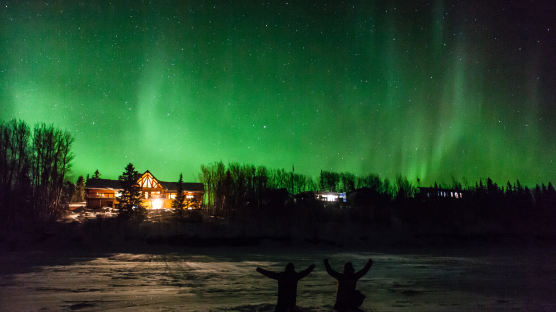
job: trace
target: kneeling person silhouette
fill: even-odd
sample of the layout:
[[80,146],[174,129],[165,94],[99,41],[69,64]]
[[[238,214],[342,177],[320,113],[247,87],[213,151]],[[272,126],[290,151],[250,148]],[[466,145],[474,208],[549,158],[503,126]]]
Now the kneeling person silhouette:
[[256,271],[268,277],[278,281],[278,295],[277,304],[275,310],[277,312],[290,312],[299,311],[296,307],[296,294],[298,281],[308,275],[315,267],[314,263],[306,269],[300,272],[295,271],[293,263],[288,263],[284,272],[273,272],[257,267]]
[[365,297],[360,291],[356,290],[356,282],[369,271],[373,263],[372,259],[369,259],[364,268],[357,272],[354,272],[353,266],[350,261],[345,264],[343,273],[340,273],[332,269],[329,264],[328,259],[325,259],[324,262],[327,272],[338,281],[338,287],[336,301],[334,308],[339,311],[352,311],[358,309],[364,301]]

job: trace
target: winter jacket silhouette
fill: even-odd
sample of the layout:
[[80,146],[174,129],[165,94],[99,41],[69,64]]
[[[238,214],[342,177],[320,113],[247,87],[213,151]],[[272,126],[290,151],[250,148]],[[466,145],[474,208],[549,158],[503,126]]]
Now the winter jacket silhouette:
[[284,272],[273,272],[257,267],[256,271],[268,277],[278,281],[278,293],[277,304],[275,310],[277,312],[290,312],[299,311],[296,307],[296,294],[298,281],[308,275],[314,269],[315,265],[313,264],[306,269],[300,272],[296,272],[292,263],[288,263]]
[[369,259],[364,268],[357,272],[354,272],[353,266],[350,261],[345,264],[343,273],[340,273],[332,269],[327,258],[324,262],[328,274],[333,277],[338,281],[338,286],[336,300],[334,308],[339,311],[350,311],[358,309],[364,301],[365,297],[360,291],[356,290],[356,282],[369,271],[373,263],[372,259]]

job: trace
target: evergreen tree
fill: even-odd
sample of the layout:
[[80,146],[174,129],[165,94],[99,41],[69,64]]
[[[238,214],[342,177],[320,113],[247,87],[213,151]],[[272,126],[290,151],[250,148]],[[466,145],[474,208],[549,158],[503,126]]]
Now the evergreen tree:
[[404,200],[413,197],[415,193],[415,188],[411,184],[407,178],[403,177],[399,174],[396,178],[396,199],[400,200]]
[[100,179],[101,177],[101,175],[98,169],[94,172],[94,173],[92,178],[95,179]]
[[182,174],[180,174],[179,179],[177,185],[177,192],[176,196],[172,202],[172,207],[173,211],[176,216],[181,218],[184,217],[185,207],[185,195],[183,191],[183,181]]
[[507,181],[506,192],[507,195],[509,195],[513,192],[513,188],[510,182],[511,181]]
[[517,179],[516,184],[514,188],[514,191],[519,192],[517,193],[522,193],[523,192],[523,188],[519,180],[518,181]]
[[137,221],[142,221],[146,214],[146,210],[142,205],[142,199],[140,186],[138,184],[141,174],[135,170],[133,164],[129,163],[126,167],[124,172],[118,177],[122,188],[121,196],[119,200],[119,217],[126,219],[134,219]]
[[540,200],[542,196],[542,194],[540,186],[537,183],[534,191],[534,197],[536,201],[540,201]]
[[200,204],[199,200],[195,197],[191,197],[193,198],[187,198],[185,199],[186,203],[185,206],[188,210],[190,208],[194,209],[198,209],[200,208]]
[[547,191],[550,194],[554,194],[556,191],[554,187],[551,182],[548,182]]

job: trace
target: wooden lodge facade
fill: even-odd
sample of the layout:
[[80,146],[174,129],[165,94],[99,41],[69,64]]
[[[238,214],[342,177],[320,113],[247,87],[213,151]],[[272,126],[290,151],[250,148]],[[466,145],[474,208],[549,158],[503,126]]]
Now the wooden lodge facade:
[[[138,181],[142,194],[144,207],[148,209],[171,209],[172,200],[177,196],[177,182],[167,182],[158,180],[147,170]],[[89,179],[86,184],[85,192],[87,207],[93,209],[99,209],[105,207],[117,208],[118,200],[122,190],[119,180],[101,179]],[[201,183],[183,183],[183,187],[186,198],[185,202],[188,209],[198,209],[201,205],[204,193],[204,185]]]

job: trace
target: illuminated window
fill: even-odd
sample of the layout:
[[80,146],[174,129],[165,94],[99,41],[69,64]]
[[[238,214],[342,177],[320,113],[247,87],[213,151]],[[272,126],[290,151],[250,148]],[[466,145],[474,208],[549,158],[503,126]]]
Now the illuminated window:
[[147,173],[141,177],[138,181],[138,184],[143,188],[161,188],[160,184],[156,181],[150,173]]
[[187,195],[186,197],[187,199],[191,199],[195,197],[194,195]]
[[321,196],[324,201],[331,202],[337,201],[338,197],[338,195],[330,194],[326,194]]

